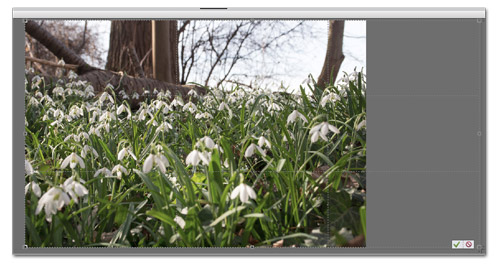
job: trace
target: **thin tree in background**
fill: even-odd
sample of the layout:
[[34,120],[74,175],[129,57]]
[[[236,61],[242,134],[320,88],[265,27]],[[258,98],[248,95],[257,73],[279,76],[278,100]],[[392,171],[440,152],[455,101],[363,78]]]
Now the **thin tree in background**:
[[327,48],[327,52],[323,66],[322,70],[318,78],[317,82],[319,86],[324,87],[330,83],[335,83],[338,74],[342,63],[345,57],[343,53],[344,22],[343,20],[330,20],[329,23],[329,28]]

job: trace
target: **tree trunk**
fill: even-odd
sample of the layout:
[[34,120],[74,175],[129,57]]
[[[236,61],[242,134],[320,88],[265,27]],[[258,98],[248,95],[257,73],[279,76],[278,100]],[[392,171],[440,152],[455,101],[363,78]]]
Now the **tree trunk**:
[[153,78],[152,59],[151,54],[152,46],[151,39],[152,41],[151,21],[128,21],[114,20],[111,24],[110,40],[106,68],[108,70],[119,72],[122,71],[132,76],[138,77],[141,75],[136,72],[136,68],[130,60],[129,54],[127,52],[129,46],[133,47],[140,61],[142,61],[141,67],[146,77]]
[[329,23],[329,32],[328,37],[327,52],[322,70],[318,78],[317,82],[320,87],[324,87],[327,85],[335,83],[341,65],[345,57],[343,53],[344,20],[330,20]]
[[153,77],[156,79],[177,84],[179,83],[179,77],[178,73],[179,69],[177,49],[178,45],[177,24],[177,20],[156,20],[152,22],[152,35],[153,33],[152,42],[153,66]]

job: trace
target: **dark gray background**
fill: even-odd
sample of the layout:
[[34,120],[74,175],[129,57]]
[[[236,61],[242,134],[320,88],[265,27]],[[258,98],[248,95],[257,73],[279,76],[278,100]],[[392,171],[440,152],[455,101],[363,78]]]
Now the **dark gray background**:
[[[24,199],[23,186],[24,142],[23,138],[24,126],[24,62],[19,59],[24,59],[24,30],[23,19],[13,19],[13,235],[13,254],[50,254],[127,255],[131,254],[172,255],[293,255],[301,254],[318,255],[353,254],[425,254],[476,255],[485,254],[486,238],[486,144],[485,33],[486,27],[484,19],[367,19],[367,132],[367,176],[369,188],[367,195],[367,248],[283,248],[277,249],[255,248],[34,248],[24,247]],[[451,249],[451,240],[474,240],[477,248],[466,250]]]

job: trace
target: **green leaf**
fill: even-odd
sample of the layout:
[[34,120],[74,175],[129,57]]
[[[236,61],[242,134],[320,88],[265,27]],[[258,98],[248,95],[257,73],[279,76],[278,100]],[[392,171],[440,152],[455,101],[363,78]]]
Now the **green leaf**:
[[163,211],[152,209],[154,210],[147,211],[146,214],[152,217],[156,218],[161,221],[164,222],[169,225],[175,227],[176,225],[175,221]]
[[272,220],[264,214],[262,213],[250,213],[252,214],[247,214],[242,217],[249,218],[258,218],[265,219],[267,221],[271,222]]
[[216,219],[216,220],[209,225],[210,226],[212,227],[216,225],[229,216],[234,214],[246,208],[246,207],[244,204],[243,206],[239,206],[235,208],[231,209],[227,211]]
[[196,172],[192,177],[193,182],[198,183],[203,183],[205,181],[206,177],[206,175],[202,173],[198,172]]
[[366,206],[363,206],[359,208],[360,213],[361,225],[362,225],[363,233],[366,239]]
[[218,202],[223,189],[222,169],[220,165],[220,160],[218,150],[214,150],[209,164],[208,171],[208,175],[209,185],[208,185],[211,203],[215,203]]

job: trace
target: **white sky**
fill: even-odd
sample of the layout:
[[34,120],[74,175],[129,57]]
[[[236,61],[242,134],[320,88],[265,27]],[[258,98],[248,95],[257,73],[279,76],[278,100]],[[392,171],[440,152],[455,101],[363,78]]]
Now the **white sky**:
[[[273,67],[262,67],[262,70],[271,69],[276,73],[281,75],[274,76],[273,82],[268,82],[270,86],[278,84],[281,81],[288,84],[292,89],[296,89],[311,73],[315,79],[321,71],[325,56],[326,50],[328,27],[327,21],[311,21],[312,31],[325,34],[313,39],[303,40],[297,40],[299,51],[292,51],[284,52],[284,59],[278,59],[276,63]],[[344,45],[343,47],[345,58],[342,64],[339,76],[344,72],[351,73],[355,67],[358,72],[362,68],[366,72],[366,21],[346,21],[344,33]],[[106,59],[109,43],[110,21],[89,21],[89,26],[97,28],[100,33],[100,46],[106,50],[105,54],[103,58]],[[240,70],[235,67],[234,72],[244,72],[244,66],[239,66]]]

